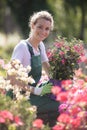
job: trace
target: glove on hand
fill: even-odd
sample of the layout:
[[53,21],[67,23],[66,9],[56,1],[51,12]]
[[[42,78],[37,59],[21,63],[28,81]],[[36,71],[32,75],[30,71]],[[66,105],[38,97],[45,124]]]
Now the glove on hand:
[[34,90],[34,94],[37,95],[41,95],[41,94],[43,87],[35,87]]
[[34,88],[33,94],[38,95],[38,96],[41,95],[42,96],[46,94],[51,93],[52,84],[48,83],[47,85],[47,83],[45,84],[40,87],[34,87],[36,88],[32,87]]
[[41,95],[43,95],[51,93],[52,85],[53,84],[50,83],[46,84],[43,86],[42,92],[41,90]]

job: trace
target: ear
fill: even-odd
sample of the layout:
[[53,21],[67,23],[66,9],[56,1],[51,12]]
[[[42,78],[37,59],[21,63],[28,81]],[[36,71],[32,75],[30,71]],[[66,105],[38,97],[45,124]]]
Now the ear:
[[34,29],[34,26],[36,25],[32,24],[31,28]]

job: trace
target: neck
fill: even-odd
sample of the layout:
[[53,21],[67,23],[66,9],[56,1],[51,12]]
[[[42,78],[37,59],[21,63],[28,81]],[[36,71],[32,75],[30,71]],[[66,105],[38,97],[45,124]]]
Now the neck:
[[31,43],[30,44],[35,48],[38,48],[38,46],[40,42],[40,41],[37,40],[31,37],[27,40]]

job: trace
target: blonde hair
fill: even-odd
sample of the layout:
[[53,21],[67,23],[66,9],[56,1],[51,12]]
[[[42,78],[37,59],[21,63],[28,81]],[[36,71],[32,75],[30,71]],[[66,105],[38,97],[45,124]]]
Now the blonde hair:
[[32,24],[36,24],[38,19],[41,19],[42,18],[47,20],[51,22],[51,30],[53,30],[54,25],[54,21],[52,16],[49,12],[45,11],[39,11],[41,12],[37,12],[32,15],[29,20],[29,26],[31,29],[32,25]]

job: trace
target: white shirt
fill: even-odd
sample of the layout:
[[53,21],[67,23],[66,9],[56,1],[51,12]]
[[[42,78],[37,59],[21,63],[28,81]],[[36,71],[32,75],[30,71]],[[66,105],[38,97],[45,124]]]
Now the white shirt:
[[[23,65],[25,67],[29,65],[31,65],[31,55],[28,49],[28,47],[26,43],[27,42],[31,47],[32,45],[27,41],[29,40],[21,40],[15,47],[13,51],[12,58],[10,59],[18,59]],[[40,45],[41,56],[41,61],[42,63],[48,61],[48,56],[47,58],[45,47],[42,41],[41,43],[40,41],[39,45]],[[40,53],[39,51],[37,51],[33,48],[34,55],[39,55]]]

